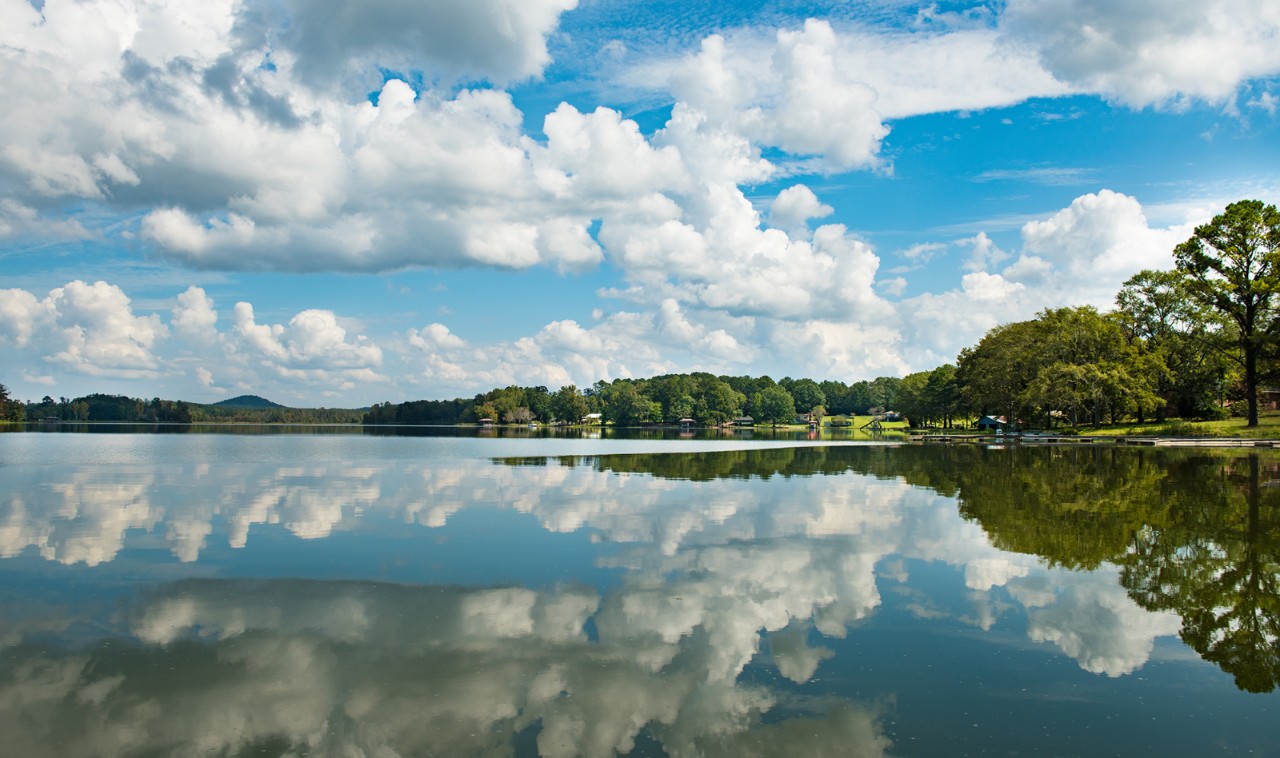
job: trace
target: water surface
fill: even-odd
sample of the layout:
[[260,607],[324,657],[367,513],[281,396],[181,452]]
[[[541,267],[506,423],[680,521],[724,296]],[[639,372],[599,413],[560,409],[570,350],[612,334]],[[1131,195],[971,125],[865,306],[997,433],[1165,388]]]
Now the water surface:
[[1268,755],[1280,752],[1280,646],[1280,455],[1264,452],[1055,448],[999,449],[751,441],[282,435],[6,434],[0,438],[0,725],[14,755],[1135,755]]

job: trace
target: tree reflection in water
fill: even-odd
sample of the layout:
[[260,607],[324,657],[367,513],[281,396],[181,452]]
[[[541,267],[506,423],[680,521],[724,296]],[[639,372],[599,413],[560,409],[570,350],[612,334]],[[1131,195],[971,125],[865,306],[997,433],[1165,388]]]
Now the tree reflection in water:
[[804,476],[850,472],[896,478],[958,498],[961,515],[980,524],[997,548],[1040,556],[1052,565],[1090,570],[1108,562],[1121,567],[1121,582],[1134,601],[1150,611],[1173,611],[1184,621],[1180,637],[1203,657],[1233,675],[1240,689],[1266,693],[1280,687],[1280,455],[1249,451],[1050,447],[986,448],[976,446],[914,447],[831,447],[768,449],[683,455],[628,455],[558,460],[563,465],[593,465],[602,470],[649,473],[655,476],[686,479]]
[[1233,675],[1239,688],[1252,692],[1270,692],[1280,684],[1280,522],[1278,465],[1273,461],[1264,462],[1255,454],[1225,459],[1198,458],[1170,472],[1183,476],[1181,486],[1166,487],[1162,499],[1168,517],[1164,522],[1148,524],[1134,535],[1132,550],[1123,560],[1122,583],[1137,603],[1150,610],[1171,610],[1183,618],[1182,638],[1205,658]]

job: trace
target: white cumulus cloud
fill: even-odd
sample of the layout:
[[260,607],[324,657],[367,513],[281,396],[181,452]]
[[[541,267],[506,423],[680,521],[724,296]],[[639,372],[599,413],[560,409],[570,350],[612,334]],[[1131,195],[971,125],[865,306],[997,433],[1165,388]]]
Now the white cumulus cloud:
[[1079,91],[1095,92],[1133,106],[1177,104],[1193,98],[1219,102],[1229,100],[1245,80],[1274,75],[1280,71],[1280,51],[1274,42],[1280,30],[1280,4],[1245,0],[1141,0],[1116,4],[1105,0],[1013,0],[1006,5],[1000,26],[1013,40],[1035,49],[1047,70]]

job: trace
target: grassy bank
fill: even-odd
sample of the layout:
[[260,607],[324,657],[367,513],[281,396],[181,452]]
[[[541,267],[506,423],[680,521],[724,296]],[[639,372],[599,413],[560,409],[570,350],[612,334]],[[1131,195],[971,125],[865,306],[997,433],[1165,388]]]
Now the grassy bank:
[[1258,427],[1248,428],[1244,418],[1234,418],[1218,421],[1188,421],[1173,419],[1160,423],[1153,422],[1104,425],[1098,428],[1082,427],[1079,431],[1080,435],[1195,437],[1210,437],[1260,439],[1280,439],[1280,412],[1260,414]]

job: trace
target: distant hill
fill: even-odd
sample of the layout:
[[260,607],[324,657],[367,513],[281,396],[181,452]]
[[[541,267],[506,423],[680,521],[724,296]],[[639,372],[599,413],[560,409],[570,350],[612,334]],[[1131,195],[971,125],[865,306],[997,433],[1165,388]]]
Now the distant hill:
[[211,407],[244,408],[258,409],[279,408],[286,408],[287,406],[281,405],[259,396],[253,395],[242,395],[236,397],[210,404]]

